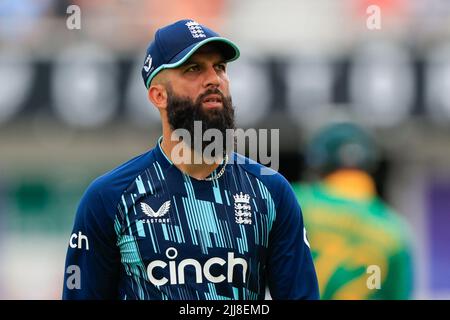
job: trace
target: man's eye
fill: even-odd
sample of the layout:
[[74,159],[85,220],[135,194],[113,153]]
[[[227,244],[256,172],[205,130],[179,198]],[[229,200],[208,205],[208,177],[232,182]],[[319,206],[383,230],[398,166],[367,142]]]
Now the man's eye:
[[195,65],[188,67],[186,70],[186,72],[194,72],[199,70],[199,67],[196,65]]
[[219,64],[215,67],[218,69],[225,72],[226,70],[226,65],[224,64]]

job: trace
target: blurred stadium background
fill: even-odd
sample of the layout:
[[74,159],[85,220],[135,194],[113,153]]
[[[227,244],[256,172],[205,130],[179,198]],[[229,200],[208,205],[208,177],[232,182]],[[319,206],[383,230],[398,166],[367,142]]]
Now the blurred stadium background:
[[[85,188],[94,177],[153,147],[160,132],[159,115],[147,101],[140,73],[146,47],[157,27],[182,18],[192,18],[217,30],[237,43],[242,49],[241,59],[229,67],[238,125],[243,128],[280,128],[280,171],[291,181],[305,179],[304,150],[305,142],[318,127],[341,118],[353,120],[372,130],[383,151],[382,161],[376,175],[377,187],[381,195],[410,222],[413,231],[416,279],[415,299],[450,299],[450,114],[450,2],[443,0],[282,0],[194,0],[78,0],[0,0],[0,299],[60,299],[65,255],[77,204]],[[368,30],[366,8],[377,4],[381,9],[381,30]],[[66,11],[71,3],[81,7],[81,29],[69,30],[65,22],[70,15]]]

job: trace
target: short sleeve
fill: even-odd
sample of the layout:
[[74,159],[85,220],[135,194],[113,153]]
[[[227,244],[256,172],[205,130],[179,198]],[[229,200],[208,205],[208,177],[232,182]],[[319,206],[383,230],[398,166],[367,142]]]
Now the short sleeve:
[[280,175],[276,188],[272,187],[272,192],[276,205],[276,217],[270,235],[269,244],[268,277],[270,293],[273,299],[319,299],[319,292],[317,278],[307,238],[306,231],[304,227],[302,214],[300,206],[290,185],[285,178]]
[[63,299],[71,300],[86,299],[116,299],[118,296],[118,287],[120,264],[120,256],[116,242],[117,238],[114,227],[114,213],[107,210],[99,193],[93,184],[85,193],[78,207],[72,232],[69,241],[65,265],[65,269],[63,295]]

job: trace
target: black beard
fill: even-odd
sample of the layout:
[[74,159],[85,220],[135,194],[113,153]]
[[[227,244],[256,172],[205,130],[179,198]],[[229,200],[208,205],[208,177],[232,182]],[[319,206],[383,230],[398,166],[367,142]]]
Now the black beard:
[[[211,129],[218,129],[222,134],[223,139],[222,143],[223,149],[223,154],[213,156],[223,156],[225,153],[227,134],[226,129],[235,129],[235,115],[231,97],[226,97],[217,89],[210,89],[201,95],[194,101],[188,98],[177,96],[170,87],[167,87],[168,96],[167,111],[168,121],[172,130],[180,129],[184,129],[189,132],[191,139],[190,149],[194,149],[194,140],[200,138],[202,150],[194,150],[203,153],[206,147],[212,143],[217,143],[214,138],[212,141],[204,141],[202,138],[206,130]],[[208,94],[216,94],[221,96],[222,102],[222,108],[212,109],[206,110],[202,105],[202,101]],[[199,120],[202,124],[201,138],[194,136],[194,122]]]

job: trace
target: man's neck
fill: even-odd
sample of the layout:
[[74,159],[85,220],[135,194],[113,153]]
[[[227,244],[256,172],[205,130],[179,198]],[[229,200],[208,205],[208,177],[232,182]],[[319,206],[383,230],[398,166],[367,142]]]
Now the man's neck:
[[328,189],[330,191],[334,194],[356,200],[364,201],[373,199],[376,195],[376,187],[373,178],[367,173],[361,170],[353,169],[341,169],[332,173],[325,177],[324,182]]
[[185,145],[180,145],[181,142],[171,140],[172,131],[163,132],[163,137],[161,143],[162,150],[167,157],[180,171],[198,180],[203,180],[211,174],[219,165],[222,161],[222,159],[211,164],[212,160],[208,161],[201,155],[197,153],[187,146]]

